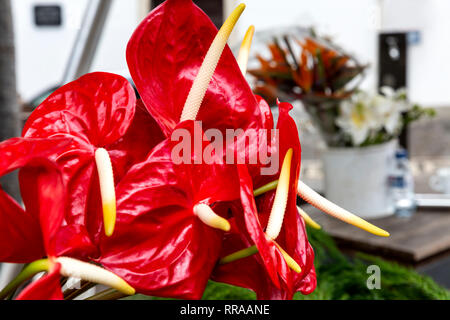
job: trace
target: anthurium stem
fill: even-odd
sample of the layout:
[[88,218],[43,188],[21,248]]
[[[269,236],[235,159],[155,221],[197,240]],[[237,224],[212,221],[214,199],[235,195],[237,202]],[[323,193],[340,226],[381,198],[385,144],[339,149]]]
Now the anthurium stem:
[[33,262],[29,264],[3,289],[0,293],[0,299],[5,299],[11,292],[15,290],[23,283],[31,278],[35,275],[41,272],[45,271],[49,271],[50,267],[50,263],[48,259],[38,260]]
[[255,245],[250,247],[249,247],[233,253],[222,258],[219,262],[220,265],[226,264],[251,256],[257,253],[258,251],[257,247]]
[[275,180],[255,190],[254,191],[254,196],[256,197],[261,195],[265,193],[276,189],[278,185],[278,180]]
[[87,300],[117,300],[129,296],[111,288],[101,292],[86,299]]
[[64,294],[64,300],[72,300],[84,293],[88,290],[92,288],[98,284],[95,283],[89,282],[85,282],[81,285],[80,289],[71,290],[66,293],[65,291]]

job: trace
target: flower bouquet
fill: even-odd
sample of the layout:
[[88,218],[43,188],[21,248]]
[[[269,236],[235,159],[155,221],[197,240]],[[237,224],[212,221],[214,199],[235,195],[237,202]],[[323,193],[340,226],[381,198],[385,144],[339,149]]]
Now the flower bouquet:
[[[299,180],[301,150],[296,124],[289,114],[291,104],[284,102],[278,104],[279,118],[275,129],[270,108],[262,98],[254,95],[244,77],[253,28],[249,28],[237,61],[225,43],[245,6],[239,5],[218,31],[206,15],[189,0],[168,0],[151,12],[134,33],[127,48],[127,62],[141,99],[136,98],[133,88],[126,79],[114,74],[100,72],[88,74],[56,90],[30,115],[21,137],[0,142],[0,176],[18,169],[25,209],[0,189],[0,262],[26,263],[23,271],[0,292],[0,298],[35,299],[73,299],[98,283],[112,288],[89,298],[109,300],[139,293],[153,296],[186,299],[200,299],[209,279],[254,290],[260,299],[291,299],[295,292],[310,293],[317,287],[313,251],[308,241],[304,223],[318,227],[296,204],[297,195],[329,214],[377,235],[385,237],[389,234],[321,197]],[[61,284],[71,278],[82,279],[82,284],[78,290],[62,290]],[[37,274],[42,272],[46,275],[28,282]],[[25,288],[16,292],[26,282]]]
[[362,65],[357,59],[346,53],[329,39],[316,37],[314,30],[309,35],[303,36],[301,40],[293,34],[287,34],[280,36],[275,36],[268,46],[271,56],[267,60],[260,55],[256,56],[260,64],[260,68],[249,70],[249,73],[255,77],[254,92],[263,96],[270,103],[274,103],[278,95],[291,100],[301,100],[307,111],[315,121],[328,145],[335,145],[337,128],[335,122],[338,112],[338,107],[341,102],[349,98],[357,89],[364,76],[367,65]]

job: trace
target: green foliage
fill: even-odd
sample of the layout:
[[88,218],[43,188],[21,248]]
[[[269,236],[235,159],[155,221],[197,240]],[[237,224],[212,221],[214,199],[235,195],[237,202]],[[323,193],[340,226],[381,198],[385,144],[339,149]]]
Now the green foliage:
[[203,298],[205,300],[256,300],[256,294],[252,291],[247,289],[210,281],[205,291]]
[[410,123],[418,120],[423,117],[431,118],[435,116],[437,112],[433,109],[429,108],[424,108],[418,105],[414,105],[411,110],[409,110],[406,114],[403,119],[403,126],[404,126]]
[[[315,262],[318,281],[317,289],[309,296],[296,295],[294,299],[322,299],[345,300],[349,299],[356,300],[380,300],[435,299],[450,299],[450,292],[437,284],[430,278],[419,274],[412,269],[401,266],[396,263],[386,261],[380,258],[360,253],[351,259],[344,256],[339,250],[332,239],[324,231],[308,229],[308,236],[316,254]],[[367,265],[376,265],[380,267],[381,273],[381,290],[368,290],[366,283],[368,277],[367,270]]]

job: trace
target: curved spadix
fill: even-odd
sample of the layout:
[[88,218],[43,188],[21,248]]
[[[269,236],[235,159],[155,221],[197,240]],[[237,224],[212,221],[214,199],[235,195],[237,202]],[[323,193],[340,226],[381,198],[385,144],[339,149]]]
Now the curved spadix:
[[195,215],[204,223],[209,226],[213,228],[222,230],[226,232],[230,230],[230,223],[224,218],[216,214],[208,205],[204,204],[198,204],[196,205],[195,205],[193,210]]
[[198,74],[193,83],[184,106],[180,120],[180,122],[188,120],[196,120],[197,115],[211,80],[226,44],[230,35],[240,16],[245,8],[245,4],[240,4],[231,14],[227,19],[217,34],[210,47],[199,70]]
[[104,229],[106,236],[112,236],[115,226],[116,216],[116,201],[114,179],[113,171],[112,167],[111,160],[107,151],[102,148],[98,148],[95,152],[95,160],[98,172],[101,196],[103,212]]

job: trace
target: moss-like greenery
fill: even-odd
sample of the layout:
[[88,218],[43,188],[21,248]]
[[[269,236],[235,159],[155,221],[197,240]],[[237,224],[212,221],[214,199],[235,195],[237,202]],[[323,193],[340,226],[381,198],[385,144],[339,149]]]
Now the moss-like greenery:
[[[324,231],[308,229],[308,237],[314,249],[316,257],[315,262],[318,282],[317,289],[309,296],[296,295],[294,299],[334,299],[342,300],[346,299],[361,300],[383,299],[387,300],[422,299],[450,299],[450,292],[437,284],[430,278],[419,274],[412,269],[372,256],[360,253],[350,259],[343,255],[336,246],[333,240]],[[381,289],[368,290],[366,283],[369,276],[366,269],[370,264],[379,266],[381,273]]]
[[[331,237],[321,230],[308,229],[308,237],[315,251],[315,261],[318,283],[316,290],[307,297],[297,293],[293,299],[302,300],[362,300],[383,299],[387,300],[426,299],[450,299],[450,292],[437,284],[430,278],[419,274],[412,269],[368,255],[360,253],[352,258],[345,257],[336,246]],[[255,294],[249,290],[215,282],[210,282],[204,294],[203,299],[212,300],[249,300],[256,298]],[[381,289],[368,290],[366,283],[369,276],[366,269],[370,265],[376,265],[380,267],[381,273]],[[138,295],[127,299],[156,299]]]

